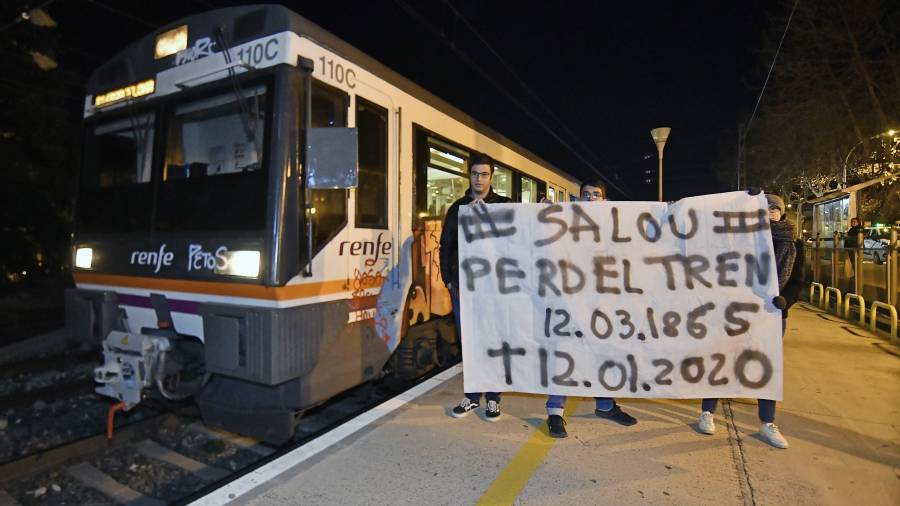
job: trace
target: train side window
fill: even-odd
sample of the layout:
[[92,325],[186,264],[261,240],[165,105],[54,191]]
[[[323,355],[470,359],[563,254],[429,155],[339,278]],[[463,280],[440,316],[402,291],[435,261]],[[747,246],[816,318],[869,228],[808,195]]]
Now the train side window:
[[429,137],[427,141],[428,145],[428,163],[426,169],[426,208],[420,217],[442,217],[456,200],[462,197],[468,188],[469,184],[467,172],[469,153],[461,149],[435,138]]
[[539,191],[537,181],[529,177],[523,175],[521,178],[520,194],[521,192],[521,202],[528,203],[537,203],[539,199],[538,195]]
[[494,168],[494,172],[492,180],[492,187],[495,193],[505,197],[512,198],[513,194],[513,173],[511,169],[495,164]]
[[387,209],[388,195],[388,158],[387,151],[388,135],[387,131],[388,115],[387,110],[357,96],[356,105],[356,124],[358,131],[359,152],[358,157],[359,162],[358,185],[356,196],[356,226],[360,228],[387,228],[388,213]]
[[[335,235],[347,224],[347,191],[343,189],[316,189],[312,191],[313,219],[313,251],[318,252]],[[312,127],[318,128],[331,127],[347,127],[347,111],[349,104],[349,97],[346,93],[314,80],[312,94],[312,110],[311,121]]]

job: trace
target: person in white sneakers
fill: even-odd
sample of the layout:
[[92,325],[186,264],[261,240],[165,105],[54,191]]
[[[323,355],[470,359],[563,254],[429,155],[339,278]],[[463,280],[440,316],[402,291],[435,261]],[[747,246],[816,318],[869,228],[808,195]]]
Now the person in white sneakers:
[[[797,301],[803,282],[804,258],[802,242],[793,240],[794,225],[785,219],[785,205],[783,199],[775,194],[766,194],[777,270],[780,296],[786,300],[782,312],[782,338],[785,332],[788,309]],[[768,399],[758,399],[758,415],[761,422],[760,434],[764,440],[776,448],[787,449],[789,444],[775,423],[776,401]],[[698,422],[698,430],[705,434],[715,434],[714,414],[717,406],[718,399],[703,399],[701,407],[702,412]]]

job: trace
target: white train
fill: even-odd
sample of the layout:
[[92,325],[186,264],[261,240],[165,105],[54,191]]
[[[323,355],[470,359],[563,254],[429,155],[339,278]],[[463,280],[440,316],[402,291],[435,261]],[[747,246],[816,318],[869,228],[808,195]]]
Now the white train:
[[127,410],[147,396],[196,400],[206,423],[274,442],[289,439],[302,412],[342,391],[390,372],[412,378],[459,356],[448,295],[440,276],[437,251],[443,213],[468,188],[467,159],[476,150],[497,160],[493,189],[520,202],[536,202],[542,193],[555,202],[568,199],[579,189],[574,179],[284,7],[265,5],[221,9],[179,20],[131,44],[90,76],[85,103],[86,140],[72,249],[76,288],[66,293],[66,326],[72,340],[104,345],[105,364],[96,370],[97,392],[117,398]]

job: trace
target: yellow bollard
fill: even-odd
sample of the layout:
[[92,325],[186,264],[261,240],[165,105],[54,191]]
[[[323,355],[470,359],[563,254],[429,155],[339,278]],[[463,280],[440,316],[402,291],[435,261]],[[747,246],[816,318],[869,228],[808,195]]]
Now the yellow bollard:
[[849,319],[851,300],[857,300],[859,304],[859,326],[865,326],[865,322],[866,304],[863,296],[852,293],[847,293],[844,299],[843,310],[843,318]]
[[872,303],[870,315],[870,330],[876,332],[877,313],[878,308],[883,308],[888,310],[890,317],[890,329],[889,336],[892,341],[898,340],[897,330],[898,316],[896,308],[883,302],[876,301]]
[[827,287],[825,290],[825,294],[824,301],[822,306],[826,311],[830,311],[830,305],[829,303],[831,294],[834,293],[835,295],[835,309],[834,313],[838,315],[841,313],[842,295],[840,290],[834,287]]
[[818,306],[822,307],[824,300],[824,286],[817,282],[812,282],[810,285],[809,300],[810,304],[814,304],[813,297],[814,292],[817,289],[819,296],[819,301]]

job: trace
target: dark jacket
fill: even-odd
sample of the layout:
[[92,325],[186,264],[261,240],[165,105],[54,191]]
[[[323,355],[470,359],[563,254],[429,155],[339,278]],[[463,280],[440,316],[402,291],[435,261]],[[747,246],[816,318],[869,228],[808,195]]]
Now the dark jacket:
[[[471,190],[467,190],[464,196],[453,203],[447,212],[440,237],[440,266],[442,278],[445,284],[452,282],[454,286],[458,286],[458,216],[459,206],[471,203],[473,199],[470,194]],[[483,200],[487,204],[512,202],[512,200],[496,193],[491,188]]]
[[789,308],[799,300],[800,294],[804,287],[805,275],[805,259],[804,242],[799,239],[795,241],[796,253],[791,272],[784,288],[780,290],[780,294],[786,301],[786,307],[782,310],[783,318],[787,318]]
[[858,225],[852,227],[848,230],[844,239],[844,248],[857,248],[859,245],[858,238],[858,234],[864,231],[863,227]]

